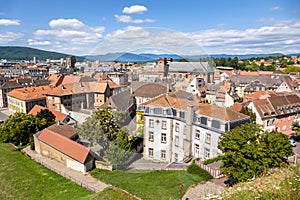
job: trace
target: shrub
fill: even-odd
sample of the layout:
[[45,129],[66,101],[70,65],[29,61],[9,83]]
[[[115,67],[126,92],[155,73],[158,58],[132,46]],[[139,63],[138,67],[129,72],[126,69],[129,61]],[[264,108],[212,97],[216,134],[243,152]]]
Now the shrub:
[[211,174],[205,170],[203,169],[193,162],[192,164],[188,166],[187,171],[189,173],[198,175],[204,178],[205,181],[211,180],[213,178]]
[[203,162],[204,165],[207,165],[218,161],[223,159],[225,157],[223,156],[220,155],[220,156],[214,158],[208,159]]

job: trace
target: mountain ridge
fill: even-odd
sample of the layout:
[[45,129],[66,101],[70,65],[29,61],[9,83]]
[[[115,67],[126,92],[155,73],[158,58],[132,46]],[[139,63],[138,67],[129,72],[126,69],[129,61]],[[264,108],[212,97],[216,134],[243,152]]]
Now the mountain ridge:
[[[116,53],[110,53],[99,55],[95,55],[75,56],[77,61],[84,61],[85,59],[92,60],[110,61],[121,62],[144,62],[155,61],[161,57],[169,57],[174,59],[178,59],[185,58],[193,60],[198,60],[203,57],[222,58],[227,58],[232,57],[230,58],[238,57],[238,59],[244,59],[254,57],[282,56],[284,55],[291,56],[300,55],[296,53],[292,54],[273,53],[257,54],[222,54],[200,55],[188,55],[166,54],[140,53],[139,54],[135,53],[123,52],[118,52]],[[62,53],[37,49],[28,47],[10,46],[0,46],[0,59],[15,60],[32,60],[34,56],[38,60],[54,59],[54,60],[67,57],[69,54]]]

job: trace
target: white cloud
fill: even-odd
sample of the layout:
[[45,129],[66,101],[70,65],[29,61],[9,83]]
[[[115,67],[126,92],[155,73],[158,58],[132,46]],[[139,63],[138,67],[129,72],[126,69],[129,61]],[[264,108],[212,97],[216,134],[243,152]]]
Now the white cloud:
[[128,7],[124,7],[123,11],[122,12],[122,13],[127,14],[132,14],[139,13],[141,14],[147,11],[147,8],[145,6],[139,5],[135,5]]
[[24,35],[22,33],[6,32],[4,33],[0,33],[0,44],[8,44],[9,42],[13,42],[22,38],[23,38]]
[[271,17],[269,18],[261,18],[257,20],[257,22],[264,23],[272,22],[275,21],[275,18]]
[[275,7],[271,7],[270,10],[273,11],[277,11],[282,10],[282,8],[278,6],[273,6]]
[[50,47],[47,49],[55,49],[55,51],[58,51],[80,55],[83,53],[88,52],[97,44],[103,39],[103,32],[105,31],[105,27],[99,26],[91,27],[76,19],[59,19],[57,20],[51,20],[49,23],[49,29],[41,29],[37,30],[33,33],[33,37],[28,39],[27,42],[29,45],[44,46],[48,45]]
[[77,19],[73,18],[74,19],[58,19],[52,20],[49,22],[49,26],[54,29],[79,29],[84,27],[85,26],[84,23],[83,23]]
[[16,20],[6,19],[0,19],[0,26],[19,26],[20,24],[20,20]]
[[29,45],[38,46],[44,46],[51,45],[51,42],[49,41],[37,41],[32,39],[28,39],[27,41]]
[[132,17],[127,15],[114,15],[114,16],[118,22],[129,23],[133,23],[138,24],[148,22],[146,23],[151,23],[155,21],[151,19],[132,19]]

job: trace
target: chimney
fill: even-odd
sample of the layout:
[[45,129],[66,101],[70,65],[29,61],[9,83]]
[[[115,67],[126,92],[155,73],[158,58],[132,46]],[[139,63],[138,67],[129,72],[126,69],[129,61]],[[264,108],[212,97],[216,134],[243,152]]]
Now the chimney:
[[61,125],[60,120],[57,121],[57,122],[58,127],[59,126]]
[[167,93],[171,92],[170,85],[170,83],[168,83],[167,86]]
[[184,153],[185,155],[183,156],[190,156],[192,152],[192,129],[194,117],[194,107],[191,105],[190,104],[187,108],[185,115],[186,124],[185,131],[184,139],[183,143]]

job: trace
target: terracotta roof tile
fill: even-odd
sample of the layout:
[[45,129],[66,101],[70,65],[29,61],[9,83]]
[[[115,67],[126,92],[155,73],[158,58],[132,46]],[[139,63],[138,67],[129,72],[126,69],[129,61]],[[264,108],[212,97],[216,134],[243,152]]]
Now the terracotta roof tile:
[[46,128],[37,135],[38,139],[66,155],[80,162],[81,163],[85,163],[86,160],[90,153],[88,148],[66,137]]
[[248,116],[230,109],[228,108],[216,106],[215,105],[198,103],[197,101],[193,100],[189,100],[177,98],[175,94],[173,93],[169,93],[167,94],[163,94],[141,105],[148,106],[146,105],[155,106],[168,107],[182,109],[182,110],[186,110],[188,106],[193,105],[196,112],[196,113],[207,116],[219,119],[226,121],[232,121],[241,119],[248,118]]
[[52,112],[55,116],[55,121],[59,121],[62,122],[67,116],[67,115],[53,109],[49,109],[45,107],[39,105],[35,105],[30,111],[28,114],[31,114],[35,116],[42,110],[47,109]]
[[18,99],[26,101],[26,100],[30,100],[39,99],[45,98],[45,95],[52,91],[53,89],[49,86],[37,86],[39,87],[35,87],[21,88],[15,89],[8,93],[7,96],[13,97]]
[[70,138],[75,135],[77,134],[77,129],[68,125],[61,124],[59,125],[55,124],[47,128],[48,129],[55,132],[68,138]]

